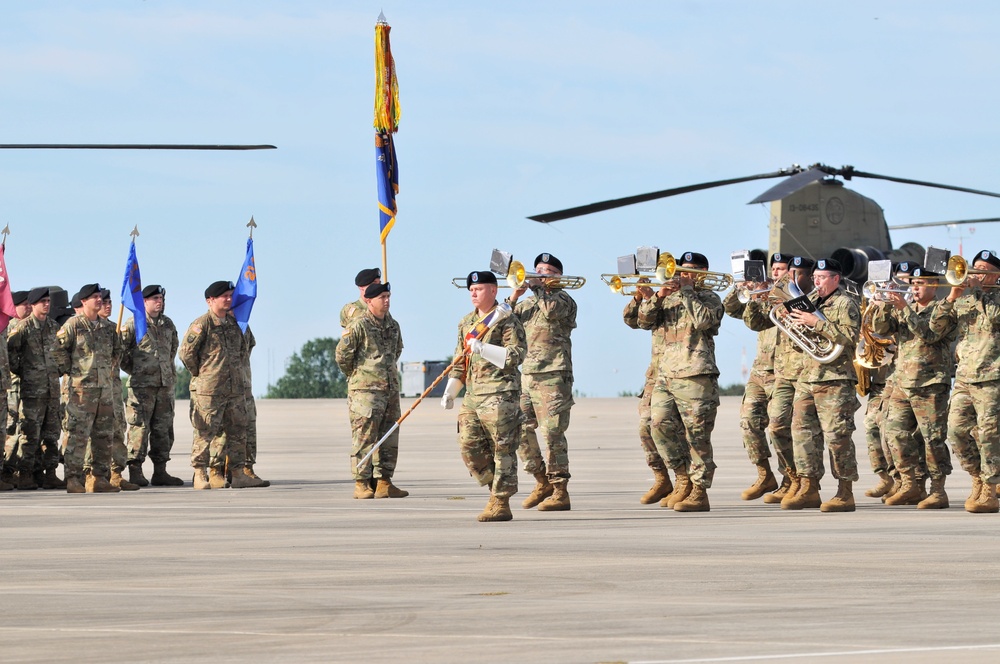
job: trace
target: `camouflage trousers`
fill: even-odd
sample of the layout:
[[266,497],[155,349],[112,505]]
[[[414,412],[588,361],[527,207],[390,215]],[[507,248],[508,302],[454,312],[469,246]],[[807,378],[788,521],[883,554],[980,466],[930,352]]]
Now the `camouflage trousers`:
[[720,401],[716,375],[701,375],[683,378],[659,378],[654,389],[651,400],[651,427],[654,440],[661,455],[672,469],[688,472],[692,482],[707,489],[711,486],[716,466],[714,461],[711,437]]
[[126,436],[125,404],[122,398],[122,390],[120,385],[116,385],[113,397],[114,421],[111,453],[112,451],[112,470],[120,473],[126,468],[128,461],[128,449],[125,442]]
[[109,477],[112,458],[112,443],[115,424],[114,399],[119,397],[113,388],[76,387],[69,390],[66,406],[66,432],[64,456],[66,477],[81,477],[84,472],[89,472],[96,476]]
[[775,383],[775,376],[773,372],[753,370],[745,387],[740,414],[740,425],[743,432],[743,443],[749,459],[754,465],[758,465],[766,461],[771,455],[767,440],[766,431],[769,423],[768,414],[768,406]]
[[248,421],[246,436],[246,466],[252,466],[256,463],[257,451],[257,413],[256,402],[252,394],[247,396],[246,401],[246,405]]
[[195,468],[204,468],[210,466],[221,471],[225,471],[227,460],[230,469],[242,468],[245,463],[246,429],[247,424],[246,399],[242,396],[206,395],[199,392],[191,394],[191,420],[194,431],[191,460],[191,465]]
[[510,497],[517,492],[516,452],[520,439],[521,414],[519,404],[519,394],[514,391],[481,396],[465,396],[458,417],[458,440],[461,456],[472,477],[482,486],[490,484],[493,495],[500,497]]
[[61,431],[61,405],[58,398],[44,397],[21,397],[20,423],[22,436],[18,442],[18,468],[23,471],[32,472],[36,469],[48,470],[57,468],[59,463],[59,439]]
[[[792,436],[793,405],[796,388],[796,382],[776,375],[767,409],[769,422],[768,430],[780,466],[785,471],[796,469]],[[817,423],[815,435],[821,435]]]
[[[824,475],[823,449],[825,444],[830,454],[833,474],[836,479],[854,482],[859,479],[857,467],[856,451],[852,436],[855,429],[854,415],[860,404],[856,394],[854,382],[849,379],[816,383],[797,381],[793,405],[792,432],[796,472],[800,476],[819,480]],[[822,434],[816,435],[817,424]]]
[[352,431],[352,446],[350,459],[351,471],[354,480],[370,480],[373,476],[377,478],[390,479],[393,475],[398,456],[398,446],[399,430],[395,430],[364,465],[358,470],[358,463],[386,433],[400,416],[399,393],[360,391],[351,391],[348,403],[350,420]]
[[640,444],[645,456],[647,465],[653,470],[667,470],[665,460],[661,456],[652,437],[651,428],[651,399],[655,384],[655,377],[649,375],[644,385],[639,404],[639,430]]
[[973,475],[979,475],[983,482],[1000,483],[1000,424],[997,419],[1000,408],[1000,381],[991,381],[980,383],[968,383],[956,380],[949,407],[948,424],[952,447],[963,469]]
[[869,460],[873,473],[885,472],[889,473],[893,466],[892,456],[884,443],[883,428],[883,423],[886,400],[885,390],[887,386],[883,383],[871,385],[867,400],[864,422],[867,449]]
[[148,456],[155,463],[166,463],[170,458],[170,453],[174,440],[174,427],[175,401],[172,387],[130,387],[128,393],[128,401],[126,409],[126,420],[129,426],[128,433],[128,459],[130,463],[142,464]]
[[[927,475],[935,479],[951,474],[952,468],[949,450],[946,444],[948,411],[949,384],[936,384],[924,387],[905,388],[898,385],[893,386],[885,398],[887,406],[883,424],[892,460],[898,472],[905,475],[912,473],[921,478]],[[915,435],[916,430],[920,432],[920,436]]]
[[[520,400],[520,407],[523,417],[520,443],[517,451],[526,472],[533,475],[545,472],[550,483],[563,483],[570,479],[567,438],[565,434],[570,422],[570,411],[574,403],[572,393],[573,378],[571,372],[547,372],[540,374],[526,374],[522,376],[522,390]],[[547,455],[543,460],[539,442],[539,433],[545,444]]]
[[6,403],[6,432],[4,448],[4,464],[6,471],[11,472],[16,469],[18,452],[20,445],[20,439],[22,435],[20,425],[20,406],[21,402],[19,388],[13,388],[8,391]]

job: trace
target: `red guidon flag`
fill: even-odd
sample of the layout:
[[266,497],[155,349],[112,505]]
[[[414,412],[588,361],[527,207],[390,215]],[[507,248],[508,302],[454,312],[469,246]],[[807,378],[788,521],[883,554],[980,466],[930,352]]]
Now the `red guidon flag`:
[[16,310],[12,300],[12,293],[4,257],[5,245],[0,244],[0,332],[6,329],[11,319],[16,318]]

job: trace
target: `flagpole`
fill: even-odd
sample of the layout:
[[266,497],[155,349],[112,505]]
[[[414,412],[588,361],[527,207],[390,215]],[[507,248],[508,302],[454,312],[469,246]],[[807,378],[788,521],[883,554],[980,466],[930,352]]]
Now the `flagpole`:
[[386,283],[389,281],[387,271],[387,246],[386,241],[383,240],[381,243],[382,265],[382,275],[381,282]]
[[[124,298],[121,298],[119,314],[116,327],[116,332],[120,333],[121,331],[123,317],[124,311]],[[139,236],[139,234],[136,223],[130,235],[132,239],[130,244],[134,245],[135,241],[135,238]]]

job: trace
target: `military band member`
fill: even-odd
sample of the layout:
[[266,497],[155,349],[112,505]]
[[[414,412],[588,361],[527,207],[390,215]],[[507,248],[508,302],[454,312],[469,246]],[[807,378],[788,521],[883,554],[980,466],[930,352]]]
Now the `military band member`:
[[340,324],[342,329],[346,329],[350,323],[364,316],[368,312],[367,304],[364,298],[365,291],[368,286],[381,283],[381,270],[378,268],[372,268],[359,271],[356,276],[355,283],[359,291],[359,299],[342,307],[340,314]]
[[657,380],[651,400],[652,434],[660,453],[674,470],[677,480],[673,490],[660,504],[681,512],[710,511],[707,491],[711,486],[716,466],[711,441],[719,400],[714,338],[718,333],[723,315],[722,301],[714,292],[696,287],[696,278],[682,268],[707,270],[709,266],[706,256],[693,252],[684,252],[677,276],[660,288],[654,297],[644,300],[639,309],[639,326],[644,329],[664,328],[665,347],[660,359]]
[[[21,406],[20,389],[20,378],[15,372],[10,372],[11,383],[7,391],[7,416],[5,421],[6,431],[4,450],[3,467],[0,473],[0,491],[10,490],[14,488],[17,465],[17,456],[19,448],[19,441],[22,435],[19,411]],[[16,291],[11,294],[16,313],[15,318],[10,321],[2,340],[4,353],[7,353],[7,340],[17,322],[26,318],[31,312],[31,306],[27,301],[29,291]],[[3,488],[10,485],[11,489]]]
[[919,266],[914,266],[909,280],[914,302],[908,303],[900,293],[888,293],[888,301],[878,301],[872,324],[875,334],[896,336],[897,349],[892,376],[893,390],[888,394],[886,415],[884,424],[894,464],[901,477],[901,488],[885,500],[886,505],[912,504],[922,495],[923,481],[919,481],[921,452],[912,431],[918,427],[922,435],[928,474],[931,478],[931,493],[916,504],[919,509],[947,508],[949,504],[944,482],[952,469],[950,454],[946,445],[948,404],[953,363],[951,348],[955,333],[956,324],[953,311],[946,311],[935,298],[937,281],[942,275],[930,272]]
[[194,489],[223,489],[226,485],[226,467],[228,459],[232,488],[262,487],[265,482],[245,474],[247,414],[246,410],[244,356],[246,349],[242,331],[230,312],[234,283],[227,281],[216,281],[204,291],[209,311],[195,320],[188,329],[179,350],[180,358],[197,382],[197,392],[192,394],[192,422],[194,433],[191,463],[195,470]]
[[[465,358],[456,364],[449,376],[442,402],[443,408],[450,409],[464,384],[466,391],[458,417],[460,454],[470,473],[481,486],[491,486],[491,495],[485,509],[478,517],[479,522],[506,521],[513,519],[508,500],[517,492],[516,451],[520,441],[520,395],[521,377],[518,369],[527,353],[526,335],[520,321],[515,315],[505,315],[483,337],[467,342],[467,337],[481,319],[497,308],[497,280],[492,272],[478,271],[468,274],[467,286],[474,309],[459,322],[455,358]],[[494,361],[482,357],[485,351]]]
[[[365,290],[366,313],[349,323],[336,347],[336,361],[348,380],[350,421],[352,430],[351,470],[355,481],[354,499],[405,498],[409,493],[395,486],[392,482],[398,456],[398,428],[394,431],[361,468],[357,465],[393,426],[400,416],[400,387],[397,366],[403,347],[400,326],[389,314],[390,304],[390,284],[372,283]],[[377,481],[375,491],[370,487],[373,478]]]
[[[165,290],[161,285],[151,284],[143,288],[142,292],[147,333],[136,343],[136,322],[134,317],[127,321],[121,332],[123,350],[122,369],[130,375],[126,416],[128,423],[128,465],[130,481],[141,486],[183,486],[184,480],[169,474],[166,468],[174,440],[174,428],[176,368],[175,360],[179,346],[178,333],[172,320],[164,314],[165,304]],[[154,470],[150,480],[144,476],[142,466],[147,457],[152,458]]]
[[[782,509],[798,509],[819,507],[823,512],[839,512],[854,511],[853,482],[858,480],[856,452],[852,436],[854,429],[854,414],[860,405],[856,393],[856,373],[853,366],[854,351],[860,329],[860,312],[857,302],[841,288],[842,269],[838,261],[831,258],[817,260],[813,276],[816,312],[794,309],[786,313],[791,321],[844,348],[833,361],[821,362],[806,353],[803,358],[803,370],[795,389],[792,430],[796,472],[800,478],[800,488],[795,496],[781,503]],[[839,480],[838,492],[829,500],[822,503],[819,493],[819,481],[824,473],[823,462],[824,442],[830,453],[833,476]],[[822,431],[821,438],[814,435],[817,421]]]
[[112,485],[106,478],[110,476],[112,459],[112,442],[114,434],[114,400],[121,397],[121,388],[114,385],[113,375],[121,354],[120,340],[112,325],[100,317],[103,301],[100,284],[83,285],[78,294],[82,311],[68,320],[58,331],[54,356],[60,373],[68,375],[69,380],[66,410],[66,438],[64,454],[67,493],[119,492],[121,487]]
[[50,303],[49,288],[41,287],[30,290],[27,301],[31,306],[31,315],[15,324],[7,339],[11,371],[20,378],[21,407],[20,411],[22,436],[19,442],[16,485],[18,489],[36,489],[38,485],[34,476],[36,464],[44,470],[44,484],[55,488],[67,486],[56,475],[59,459],[58,442],[61,430],[59,371],[55,358],[57,324],[49,317]]
[[1000,362],[1000,301],[996,287],[1000,273],[1000,259],[993,251],[985,250],[976,254],[971,268],[984,273],[970,273],[965,284],[952,288],[945,301],[940,304],[942,311],[956,316],[958,343],[956,347],[957,364],[948,421],[952,447],[962,466],[972,477],[973,489],[964,506],[967,511],[975,513],[994,513],[1000,511],[995,485],[1000,483]]
[[[120,373],[120,355],[114,359],[112,370],[112,397],[114,412],[114,419],[111,449],[111,468],[110,483],[122,490],[129,491],[139,490],[140,486],[124,479],[123,473],[127,465],[128,457],[128,451],[125,441],[126,424],[125,419],[124,390]],[[107,325],[116,326],[109,320],[112,312],[112,302],[110,290],[105,288],[101,290],[102,306],[99,312],[99,318]]]
[[866,443],[870,466],[878,481],[876,485],[865,491],[865,496],[880,498],[886,496],[893,489],[895,468],[887,448],[883,443],[884,438],[883,431],[885,404],[887,378],[892,364],[869,370],[870,381],[864,420]]
[[[574,403],[571,334],[576,327],[577,304],[565,289],[550,287],[545,279],[529,279],[525,286],[515,290],[507,300],[524,327],[528,351],[521,368],[522,382],[520,405],[524,417],[518,454],[526,471],[535,477],[537,485],[522,505],[527,509],[537,506],[539,511],[559,511],[572,509],[567,488],[569,479],[568,445],[565,433],[569,425],[571,408]],[[548,253],[543,253],[535,258],[534,273],[558,277],[563,274],[563,265],[559,259]],[[544,441],[547,454],[543,460],[538,436]],[[518,302],[529,287],[533,296]]]

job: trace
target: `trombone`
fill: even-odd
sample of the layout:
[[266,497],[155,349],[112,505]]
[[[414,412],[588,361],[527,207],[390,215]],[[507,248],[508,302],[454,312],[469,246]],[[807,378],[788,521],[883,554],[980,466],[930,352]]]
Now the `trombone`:
[[680,271],[694,275],[695,287],[699,289],[721,292],[730,288],[733,284],[734,280],[731,274],[691,268],[681,267],[669,252],[662,252],[658,260],[655,275],[659,283],[664,283]]
[[[994,272],[986,270],[979,270],[971,268],[967,260],[963,257],[959,255],[953,255],[949,257],[944,279],[950,286],[959,286],[964,284],[970,275],[975,274],[995,274]],[[993,287],[997,287],[997,285],[983,285],[984,288]]]
[[[498,282],[498,288],[507,288],[518,289],[524,287],[529,279],[537,279],[543,282],[545,286],[551,289],[563,289],[568,290],[581,288],[587,281],[583,276],[551,275],[527,272],[525,266],[519,261],[511,260],[506,274],[504,282]],[[466,277],[457,277],[452,280],[452,284],[458,288],[466,289]]]

